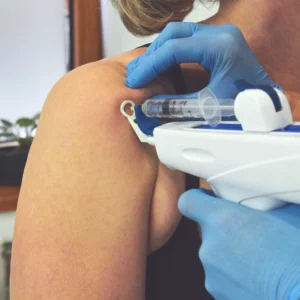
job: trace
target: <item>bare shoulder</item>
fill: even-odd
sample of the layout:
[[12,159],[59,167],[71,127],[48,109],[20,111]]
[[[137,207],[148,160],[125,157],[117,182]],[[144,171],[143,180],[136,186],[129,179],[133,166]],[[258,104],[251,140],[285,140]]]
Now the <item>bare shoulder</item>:
[[102,74],[107,71],[108,67],[112,73],[118,72],[120,75],[125,76],[126,74],[126,67],[129,62],[137,57],[141,55],[145,52],[146,48],[138,48],[140,49],[135,49],[118,55],[107,58],[91,63],[82,66],[77,68],[65,76],[67,77],[74,76],[89,75],[90,78],[95,77],[99,78],[98,74]]
[[115,56],[105,59],[107,61],[111,61],[118,62],[125,67],[130,61],[143,54],[144,54],[147,48],[145,47],[141,47],[143,48],[139,48],[128,51],[116,56]]
[[160,78],[149,85],[141,89],[130,89],[125,85],[126,75],[126,67],[129,62],[145,52],[145,48],[140,48],[115,56],[81,66],[70,72],[64,76],[56,83],[49,96],[47,102],[51,98],[59,99],[59,95],[63,95],[64,99],[69,98],[71,102],[76,99],[79,101],[86,101],[86,99],[98,101],[99,97],[103,99],[113,93],[114,98],[118,98],[122,101],[129,98],[140,103],[156,94],[165,93],[171,93],[173,88],[168,80],[163,80]]
[[[126,73],[126,67],[129,62],[135,58],[143,54],[147,48],[139,48],[127,52],[79,67],[67,74],[59,80],[52,90],[48,98],[47,102],[52,101],[70,101],[78,103],[85,103],[89,102],[96,106],[103,101],[112,95],[114,97],[117,110],[124,99],[130,99],[139,104],[143,102],[147,99],[157,94],[171,94],[175,92],[174,87],[170,80],[163,75],[149,85],[141,89],[130,89],[125,85]],[[183,64],[182,68],[186,84],[188,88],[188,92],[192,92],[200,89],[205,81],[209,78],[203,70],[194,64]]]

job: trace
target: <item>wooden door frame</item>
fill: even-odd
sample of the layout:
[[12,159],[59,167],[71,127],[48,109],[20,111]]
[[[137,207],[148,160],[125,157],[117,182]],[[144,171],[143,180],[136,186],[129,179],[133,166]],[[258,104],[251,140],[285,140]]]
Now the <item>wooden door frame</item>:
[[100,0],[69,0],[70,5],[71,39],[71,68],[75,68],[82,65],[99,60],[103,58],[103,46],[101,24],[101,9]]
[[5,212],[11,211],[15,211],[17,209],[17,205],[20,189],[20,187],[15,186],[0,186],[0,213]]

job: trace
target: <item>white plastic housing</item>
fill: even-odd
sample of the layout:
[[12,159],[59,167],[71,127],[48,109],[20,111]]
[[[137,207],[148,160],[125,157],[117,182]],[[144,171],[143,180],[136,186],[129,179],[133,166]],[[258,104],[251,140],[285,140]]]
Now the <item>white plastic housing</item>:
[[128,119],[141,142],[145,142],[156,146],[157,153],[161,162],[173,169],[179,170],[208,180],[217,196],[232,201],[237,202],[256,209],[267,210],[281,206],[288,202],[300,204],[300,133],[295,133],[284,131],[273,131],[282,129],[292,124],[292,115],[288,101],[284,94],[280,91],[275,89],[279,97],[282,109],[277,112],[269,95],[265,91],[252,89],[240,93],[235,102],[235,114],[243,129],[244,130],[222,130],[210,128],[197,127],[203,122],[184,122],[170,123],[157,127],[154,131],[154,137],[149,137],[143,134],[135,122],[134,110],[131,116],[125,112],[125,104],[135,105],[132,101],[125,101],[121,107],[121,111]]
[[250,89],[239,93],[235,101],[235,114],[237,119],[241,124],[244,131],[253,131],[268,132],[284,128],[289,125],[292,124],[293,120],[291,110],[287,99],[285,95],[279,89],[275,89],[280,100],[282,108],[282,110],[278,112],[275,111],[274,105],[269,95],[265,92],[261,90],[257,89]]
[[240,203],[261,210],[267,210],[281,206],[286,202],[296,203],[300,204],[300,133],[276,132],[269,133],[259,132],[255,133],[251,132],[192,128],[200,124],[196,122],[178,122],[166,124],[155,129],[154,134],[154,140],[158,156],[161,162],[170,167],[207,180],[211,185],[216,195],[224,199]]

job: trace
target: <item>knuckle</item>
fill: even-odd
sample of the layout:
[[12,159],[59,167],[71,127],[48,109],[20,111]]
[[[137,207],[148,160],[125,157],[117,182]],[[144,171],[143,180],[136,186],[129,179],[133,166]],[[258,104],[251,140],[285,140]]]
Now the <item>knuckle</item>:
[[226,25],[222,25],[223,29],[227,32],[234,36],[234,35],[238,35],[237,36],[242,34],[241,30],[240,29],[240,28],[235,25],[231,24],[224,24]]
[[165,30],[172,34],[174,31],[174,33],[177,32],[180,27],[180,24],[182,23],[178,22],[171,22],[167,24],[165,28]]
[[201,246],[199,250],[199,254],[202,261],[209,263],[211,262],[211,259],[212,249],[213,246],[210,239],[204,237],[204,239]]
[[211,260],[210,256],[211,252],[209,246],[208,248],[206,243],[203,243],[200,248],[198,254],[201,261],[205,269],[210,263],[210,259]]
[[222,29],[220,33],[218,38],[219,44],[223,47],[227,49],[233,49],[237,50],[241,47],[241,43],[243,43],[244,39],[243,35],[241,31],[237,26],[229,24],[227,24],[222,26]]

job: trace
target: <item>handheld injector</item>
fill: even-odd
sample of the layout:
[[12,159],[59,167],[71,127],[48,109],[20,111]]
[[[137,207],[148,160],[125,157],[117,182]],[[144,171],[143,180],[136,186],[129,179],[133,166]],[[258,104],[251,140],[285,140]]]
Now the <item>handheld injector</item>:
[[[249,89],[239,93],[236,99],[232,100],[217,99],[210,90],[198,95],[198,99],[166,99],[162,100],[152,99],[146,101],[141,110],[149,117],[147,121],[156,118],[176,118],[182,121],[163,124],[156,123],[152,136],[147,134],[142,131],[143,120],[136,121],[135,107],[132,101],[125,101],[121,108],[122,113],[127,117],[141,142],[147,143],[155,146],[158,157],[161,162],[172,169],[178,170],[207,180],[216,195],[221,198],[239,203],[256,209],[265,210],[273,209],[289,203],[300,203],[300,124],[294,123],[289,103],[284,93],[277,89],[270,88],[266,89]],[[123,107],[128,104],[132,105],[133,115],[127,115]],[[236,118],[236,122],[225,122],[221,120],[223,116],[232,116]]]

